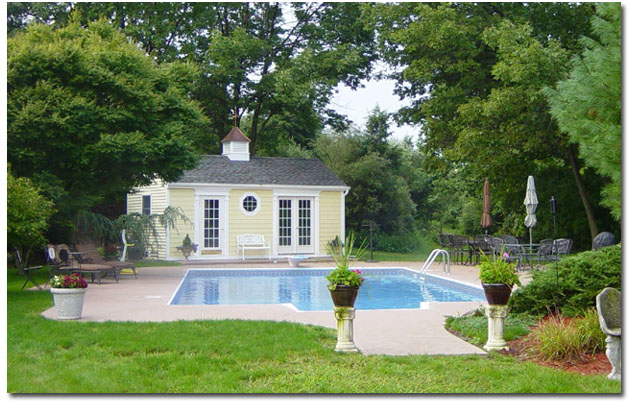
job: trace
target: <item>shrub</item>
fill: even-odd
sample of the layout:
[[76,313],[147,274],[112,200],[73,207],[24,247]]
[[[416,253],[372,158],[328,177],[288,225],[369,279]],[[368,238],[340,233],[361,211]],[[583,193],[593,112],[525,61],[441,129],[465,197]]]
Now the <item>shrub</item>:
[[533,333],[532,351],[545,360],[564,361],[578,361],[586,354],[592,354],[604,349],[606,336],[600,330],[597,313],[592,308],[581,317],[568,320],[559,315],[553,315],[547,320],[542,322]]
[[[513,312],[525,312],[535,315],[544,315],[550,310],[558,310],[568,316],[581,315],[584,310],[595,306],[595,299],[602,289],[610,286],[621,290],[621,246],[609,246],[596,251],[588,251],[563,259],[556,264],[550,264],[540,271],[535,273],[531,282],[512,294],[510,302]],[[558,274],[558,286],[556,290],[556,266]]]
[[[437,236],[422,230],[417,230],[413,231],[390,235],[379,232],[374,232],[373,239],[373,250],[392,253],[409,253],[421,250],[426,251],[427,246],[431,246],[427,242],[437,241]],[[369,234],[367,230],[357,231],[356,242],[359,244],[366,240],[365,250],[369,248],[368,244]]]

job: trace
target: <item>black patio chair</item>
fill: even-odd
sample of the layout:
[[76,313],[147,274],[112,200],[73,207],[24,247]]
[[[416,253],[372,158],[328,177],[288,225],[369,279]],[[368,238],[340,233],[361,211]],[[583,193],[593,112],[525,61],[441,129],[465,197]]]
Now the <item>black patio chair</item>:
[[559,256],[565,256],[570,254],[571,252],[572,247],[573,243],[573,240],[568,238],[562,238],[556,240],[554,245],[553,248],[552,255],[555,255],[557,250],[558,257]]
[[118,283],[119,277],[120,269],[104,264],[91,264],[79,262],[77,258],[73,258],[74,252],[72,252],[66,244],[60,244],[58,245],[48,245],[47,252],[48,261],[52,266],[50,273],[52,275],[60,273],[78,273],[83,275],[90,274],[92,283],[97,276],[98,284],[101,284],[103,276],[111,274]]
[[25,275],[25,281],[21,289],[23,290],[26,286],[29,281],[40,290],[43,288],[33,279],[32,272],[41,269],[45,266],[40,265],[38,266],[24,267],[18,248],[14,248],[15,258],[15,262],[19,273]]
[[492,254],[492,250],[490,242],[491,236],[485,235],[478,235],[474,238],[473,251],[473,263],[474,265],[479,263],[481,257],[485,255],[490,257]]
[[511,244],[505,243],[504,248],[504,253],[507,253],[508,257],[504,257],[505,261],[510,262],[516,262],[516,270],[518,271],[522,270],[523,260],[526,260],[526,252],[523,247],[519,244]]
[[504,235],[500,236],[497,237],[501,238],[504,242],[506,244],[518,244],[520,243],[518,239],[516,237],[509,235]]
[[490,237],[489,242],[491,249],[492,256],[495,258],[501,256],[504,250],[504,245],[505,243],[503,239],[496,237]]
[[462,264],[464,261],[464,256],[468,253],[469,247],[468,242],[469,240],[467,236],[457,235],[450,235],[451,243],[451,248],[453,260],[454,263]]
[[531,254],[527,256],[530,265],[531,267],[535,261],[538,265],[555,259],[555,257],[552,258],[553,248],[554,239],[544,239],[540,241],[540,244],[535,254]]
[[451,235],[447,234],[440,234],[439,237],[439,241],[441,248],[445,249],[446,250],[450,250],[451,246]]

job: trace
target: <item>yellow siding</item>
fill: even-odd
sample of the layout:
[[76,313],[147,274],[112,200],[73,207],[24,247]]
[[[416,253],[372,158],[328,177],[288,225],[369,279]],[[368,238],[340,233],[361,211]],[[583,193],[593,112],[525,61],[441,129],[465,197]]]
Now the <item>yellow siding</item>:
[[338,191],[320,191],[319,214],[319,237],[320,235],[319,247],[320,253],[325,254],[327,253],[325,246],[328,241],[332,240],[337,236],[341,236],[341,229],[342,225],[341,218],[341,196],[342,192]]
[[194,231],[195,221],[194,205],[195,197],[195,193],[194,189],[173,188],[169,190],[169,203],[172,207],[181,208],[188,219],[193,223],[191,225],[180,220],[177,221],[176,228],[169,228],[169,258],[183,258],[182,252],[176,249],[176,247],[181,246],[184,238],[188,233],[190,237],[195,243],[195,235]]
[[[127,194],[127,213],[142,213],[142,195],[151,195],[151,214],[162,214],[167,206],[166,201],[167,188],[161,180],[155,180],[152,185],[138,188],[133,194]],[[157,258],[163,258],[165,255],[166,229],[156,220],[155,225],[158,236],[149,238],[152,246],[148,248],[150,257]]]
[[[273,238],[273,190],[258,190],[232,189],[229,193],[229,206],[228,210],[229,218],[229,234],[228,238],[229,246],[229,256],[236,256],[237,250],[237,245],[236,236],[249,233],[263,235],[266,241],[270,244],[273,250],[274,245]],[[260,208],[258,213],[252,216],[244,214],[240,209],[241,205],[240,199],[247,191],[257,196],[260,202]],[[245,252],[247,256],[265,256],[269,254],[266,249],[263,251],[253,250]]]

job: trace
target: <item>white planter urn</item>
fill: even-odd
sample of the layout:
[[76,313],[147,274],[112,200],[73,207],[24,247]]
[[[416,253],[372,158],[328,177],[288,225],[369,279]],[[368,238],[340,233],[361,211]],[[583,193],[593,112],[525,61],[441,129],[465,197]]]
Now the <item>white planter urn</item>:
[[56,308],[57,315],[57,319],[64,320],[80,319],[81,317],[85,294],[88,288],[51,288],[50,290],[53,296],[54,304]]

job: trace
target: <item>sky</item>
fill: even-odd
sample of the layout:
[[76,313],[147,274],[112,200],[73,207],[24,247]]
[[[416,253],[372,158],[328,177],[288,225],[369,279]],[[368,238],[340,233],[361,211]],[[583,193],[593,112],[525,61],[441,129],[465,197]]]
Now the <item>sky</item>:
[[[364,127],[368,114],[378,105],[381,109],[393,114],[408,103],[407,101],[401,101],[399,97],[393,93],[395,80],[379,80],[373,79],[364,82],[362,87],[354,91],[340,83],[338,90],[332,99],[331,103],[331,107],[338,112],[345,115],[359,127]],[[409,135],[415,143],[420,133],[420,128],[406,125],[399,127],[393,122],[390,129],[393,138],[400,141]],[[386,68],[382,64],[378,64],[375,68],[376,72]]]

